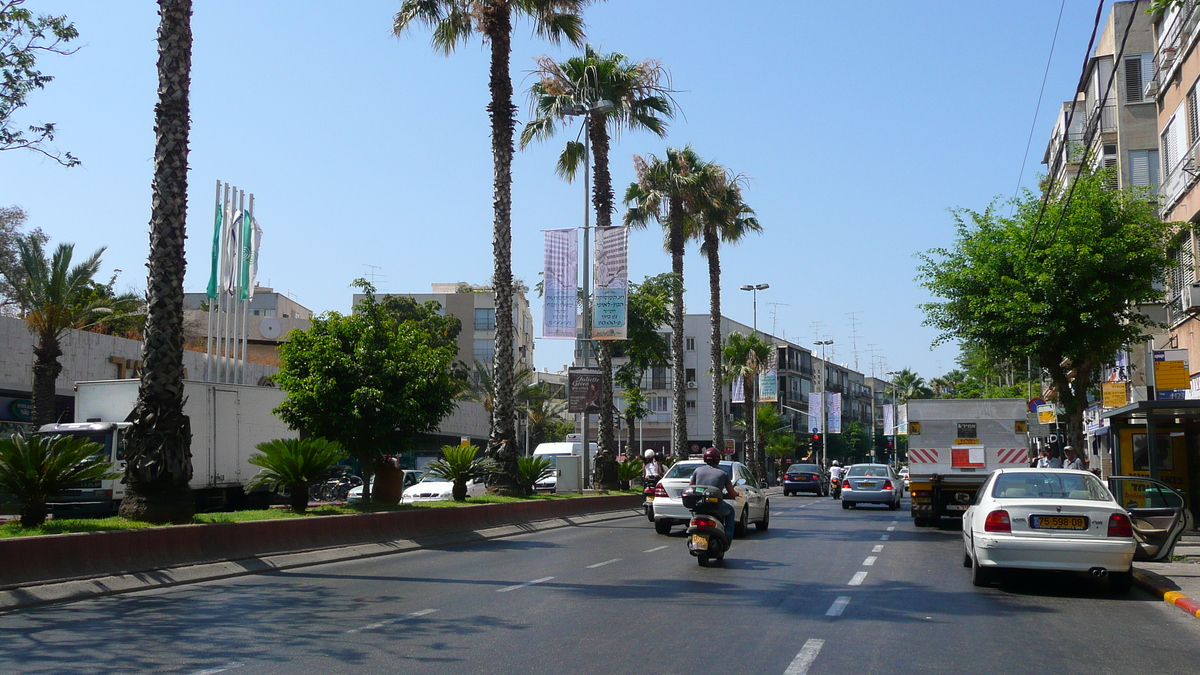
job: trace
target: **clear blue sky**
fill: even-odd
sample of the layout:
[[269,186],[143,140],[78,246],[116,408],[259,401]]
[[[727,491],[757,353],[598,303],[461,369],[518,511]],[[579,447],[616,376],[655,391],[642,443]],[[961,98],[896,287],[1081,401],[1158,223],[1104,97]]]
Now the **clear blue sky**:
[[[618,195],[633,178],[631,157],[689,143],[700,153],[752,178],[746,197],[766,231],[723,254],[725,314],[749,324],[752,304],[741,283],[770,283],[760,295],[759,326],[771,328],[771,302],[778,302],[777,332],[806,345],[814,339],[814,320],[837,342],[834,360],[851,363],[849,312],[857,312],[860,369],[869,372],[866,346],[874,343],[893,369],[909,365],[928,378],[952,368],[957,347],[929,348],[936,333],[920,325],[927,294],[915,281],[914,253],[952,241],[951,206],[982,208],[994,197],[1013,194],[1060,5],[1052,0],[902,2],[871,0],[856,3],[687,0],[610,0],[587,11],[589,41],[637,59],[658,58],[671,69],[683,113],[664,142],[646,134],[627,134],[612,146],[611,162]],[[352,280],[379,265],[381,291],[424,292],[431,282],[488,282],[492,267],[491,161],[487,115],[487,50],[477,41],[446,58],[429,50],[427,31],[396,40],[389,31],[399,0],[263,2],[198,0],[195,12],[187,291],[202,291],[207,281],[215,180],[226,180],[256,194],[256,213],[265,231],[259,278],[316,311],[349,310]],[[56,121],[59,147],[80,156],[83,166],[68,170],[27,151],[0,154],[0,205],[20,205],[53,240],[75,242],[82,252],[106,245],[105,271],[121,268],[120,287],[144,289],[152,171],[157,17],[153,1],[30,0],[33,11],[66,14],[80,29],[80,52],[40,63],[56,80],[32,97],[19,122]],[[562,183],[551,171],[564,137],[516,155],[514,171],[514,272],[532,285],[541,271],[541,229],[576,226],[582,220],[582,185]],[[1096,8],[1092,0],[1068,0],[1023,182],[1032,187],[1058,104],[1072,96]],[[532,59],[542,53],[565,57],[572,51],[537,40],[524,23],[516,28],[512,66],[523,124]],[[659,231],[644,231],[631,237],[631,277],[635,280],[670,269]],[[688,311],[708,311],[705,261],[692,250],[685,267]],[[570,343],[538,339],[535,363],[555,370],[570,360]]]

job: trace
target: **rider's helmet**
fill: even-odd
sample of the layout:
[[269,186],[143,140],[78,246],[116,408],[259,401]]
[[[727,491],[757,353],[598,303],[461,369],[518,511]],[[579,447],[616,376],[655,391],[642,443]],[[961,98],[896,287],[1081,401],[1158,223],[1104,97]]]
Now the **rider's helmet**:
[[655,459],[655,450],[647,448],[643,453],[643,457],[648,461]]
[[714,447],[709,447],[703,451],[703,461],[711,466],[716,467],[720,460],[720,452]]
[[838,460],[833,460],[832,462],[832,466],[840,466],[840,464]]

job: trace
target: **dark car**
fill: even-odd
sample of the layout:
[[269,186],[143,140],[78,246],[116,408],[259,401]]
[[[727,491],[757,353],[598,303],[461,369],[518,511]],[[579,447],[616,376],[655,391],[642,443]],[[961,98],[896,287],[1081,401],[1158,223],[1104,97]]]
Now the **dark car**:
[[829,490],[828,475],[816,464],[794,464],[789,466],[783,477],[783,494],[787,496],[794,493],[809,492],[821,496],[828,495]]

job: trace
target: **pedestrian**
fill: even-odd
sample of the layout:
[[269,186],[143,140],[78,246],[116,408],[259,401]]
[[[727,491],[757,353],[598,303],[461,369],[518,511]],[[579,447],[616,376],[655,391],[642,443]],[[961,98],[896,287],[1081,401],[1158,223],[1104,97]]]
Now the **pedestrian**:
[[1064,449],[1065,458],[1062,462],[1062,469],[1083,470],[1085,469],[1083,461],[1076,456],[1076,452],[1073,446],[1068,445]]
[[1049,448],[1044,448],[1041,452],[1042,457],[1038,459],[1037,468],[1062,468],[1062,461],[1058,458],[1054,456]]

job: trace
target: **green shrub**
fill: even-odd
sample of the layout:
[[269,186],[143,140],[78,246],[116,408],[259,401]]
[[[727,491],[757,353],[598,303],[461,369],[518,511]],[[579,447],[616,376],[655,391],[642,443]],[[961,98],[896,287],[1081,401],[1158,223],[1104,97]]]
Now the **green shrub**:
[[516,481],[526,495],[532,494],[537,483],[554,475],[555,469],[552,461],[545,457],[522,457],[518,459]]
[[623,489],[629,489],[632,481],[642,477],[644,468],[644,463],[639,457],[627,457],[626,460],[617,465],[617,475]]
[[477,456],[479,448],[473,445],[465,446],[446,445],[442,447],[443,457],[426,465],[424,473],[453,482],[452,495],[455,501],[462,501],[466,499],[466,483],[474,478],[486,477],[499,471],[499,467],[493,460]]
[[0,489],[12,495],[21,502],[20,518],[22,527],[35,527],[43,524],[48,514],[47,502],[74,484],[86,481],[117,479],[120,475],[111,471],[112,466],[100,453],[104,446],[81,437],[63,436],[33,436],[27,438],[17,435],[0,440]]
[[258,444],[256,448],[261,453],[249,457],[249,463],[263,468],[247,484],[247,490],[264,484],[275,489],[285,487],[289,490],[290,507],[296,513],[304,513],[307,507],[310,485],[325,478],[332,466],[346,457],[346,453],[338,443],[321,438],[277,439]]

